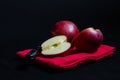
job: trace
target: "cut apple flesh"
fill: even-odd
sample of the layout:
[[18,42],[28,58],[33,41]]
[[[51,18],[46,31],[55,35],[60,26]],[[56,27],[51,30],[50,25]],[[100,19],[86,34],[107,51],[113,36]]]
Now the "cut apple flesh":
[[45,55],[54,55],[62,53],[69,49],[71,46],[71,45],[68,41],[67,43],[67,39],[66,36],[62,35],[58,36],[56,36],[51,38],[47,40],[41,44],[42,50],[42,54]]

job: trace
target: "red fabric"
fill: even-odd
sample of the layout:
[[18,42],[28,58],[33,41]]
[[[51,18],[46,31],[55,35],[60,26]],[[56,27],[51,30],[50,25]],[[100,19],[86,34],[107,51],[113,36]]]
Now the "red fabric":
[[[102,44],[98,49],[96,52],[92,53],[86,53],[80,52],[82,53],[77,53],[69,55],[63,57],[59,57],[47,58],[41,56],[37,56],[35,59],[35,61],[39,62],[38,63],[46,65],[53,68],[71,68],[83,63],[86,63],[84,62],[92,60],[96,61],[107,56],[108,56],[112,55],[115,49],[115,47],[110,46]],[[17,52],[17,55],[23,58],[27,55],[26,54],[32,49],[29,49],[25,50]]]

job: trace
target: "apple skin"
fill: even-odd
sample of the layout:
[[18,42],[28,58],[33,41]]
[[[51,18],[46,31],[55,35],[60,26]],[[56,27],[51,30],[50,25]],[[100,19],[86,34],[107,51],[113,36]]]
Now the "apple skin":
[[76,47],[76,51],[79,52],[81,51],[86,52],[91,52],[89,53],[96,51],[103,41],[103,36],[102,32],[98,29],[95,29],[91,27],[90,27],[88,28],[87,28],[81,31],[72,41],[72,46]]
[[77,26],[72,22],[68,20],[62,20],[58,22],[51,28],[50,33],[50,34],[53,38],[53,36],[61,35],[65,35],[67,37],[67,41],[70,42],[72,41],[73,37],[79,33],[79,30]]

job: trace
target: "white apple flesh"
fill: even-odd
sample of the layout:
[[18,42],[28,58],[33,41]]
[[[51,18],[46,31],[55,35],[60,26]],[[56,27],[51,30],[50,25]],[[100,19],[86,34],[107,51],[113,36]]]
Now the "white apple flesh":
[[67,37],[63,35],[58,35],[60,36],[55,36],[47,40],[41,44],[42,52],[40,53],[47,56],[52,55],[56,55],[64,53],[66,51],[71,47],[71,43],[67,42]]

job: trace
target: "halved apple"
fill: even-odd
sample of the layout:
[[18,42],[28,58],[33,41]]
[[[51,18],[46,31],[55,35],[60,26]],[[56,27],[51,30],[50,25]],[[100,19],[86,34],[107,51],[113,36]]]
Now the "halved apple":
[[71,43],[67,42],[67,37],[63,35],[58,35],[60,36],[55,36],[47,40],[41,44],[41,48],[42,48],[41,54],[45,55],[46,56],[56,55],[60,55],[64,53],[65,52],[70,49],[71,45]]

